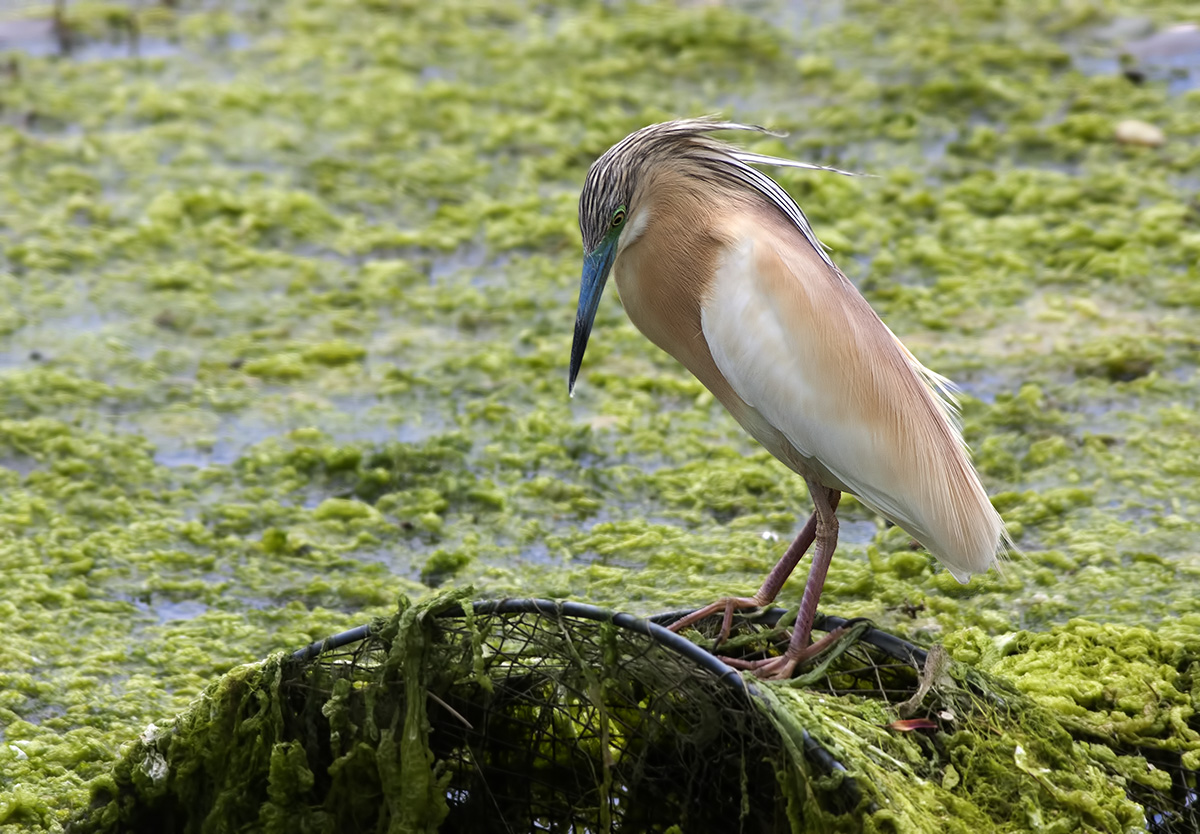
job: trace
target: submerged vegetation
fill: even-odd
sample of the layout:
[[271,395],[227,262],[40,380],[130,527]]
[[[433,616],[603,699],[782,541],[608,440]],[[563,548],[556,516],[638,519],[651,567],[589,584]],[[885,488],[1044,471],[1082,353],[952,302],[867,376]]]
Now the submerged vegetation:
[[[863,617],[1008,679],[1088,732],[1196,757],[1196,633],[1200,628],[1200,206],[1200,68],[1129,81],[1116,58],[1121,41],[1185,19],[1190,3],[954,2],[932,19],[924,2],[696,4],[253,0],[131,8],[119,3],[68,3],[76,44],[69,56],[0,24],[0,338],[0,830],[55,829],[88,799],[88,786],[149,723],[167,721],[229,669],[394,611],[397,596],[472,583],[482,595],[565,597],[644,614],[754,589],[808,509],[803,484],[750,442],[697,382],[637,334],[612,300],[602,305],[576,398],[567,400],[565,371],[580,263],[574,204],[587,165],[613,142],[647,122],[715,111],[789,132],[756,148],[875,175],[856,179],[777,170],[841,266],[920,359],[961,384],[964,429],[985,482],[1023,553],[1002,570],[963,586],[849,498],[823,604],[831,613]],[[1160,148],[1118,144],[1115,126],[1132,117],[1162,129]]]

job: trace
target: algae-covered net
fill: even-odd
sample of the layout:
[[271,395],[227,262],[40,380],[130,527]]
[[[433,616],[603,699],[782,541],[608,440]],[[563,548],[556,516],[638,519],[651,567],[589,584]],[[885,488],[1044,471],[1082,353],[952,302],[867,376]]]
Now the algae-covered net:
[[[701,646],[642,619],[574,603],[531,600],[468,602],[463,592],[449,593],[300,651],[236,669],[213,686],[168,728],[149,728],[94,790],[94,803],[71,824],[78,831],[195,831],[224,830],[522,832],[686,831],[1151,831],[1162,834],[1196,830],[1194,774],[1185,771],[1139,780],[1134,753],[1074,739],[1054,717],[1005,685],[861,623],[825,618],[824,628],[841,627],[842,637],[816,667],[788,684],[764,684],[737,673]],[[787,633],[772,611],[757,620],[742,619],[723,650],[745,656],[772,650]],[[703,644],[719,620],[690,635]]]
[[[301,650],[237,670],[169,729],[149,731],[97,792],[97,801],[75,828],[135,831],[237,829],[282,823],[318,831],[664,831],[677,824],[688,832],[787,830],[787,798],[776,777],[788,756],[783,741],[738,674],[700,647],[643,620],[581,604],[524,599],[468,604],[451,595]],[[817,798],[835,814],[858,802],[852,779],[832,780]],[[805,763],[818,777],[840,770],[831,756],[807,737]]]
[[[680,823],[689,831],[779,831],[785,816],[773,774],[783,751],[769,720],[751,707],[740,676],[695,645],[635,618],[584,605],[537,600],[507,600],[450,607],[430,623],[420,684],[429,730],[424,755],[434,761],[442,793],[432,801],[447,831],[655,831]],[[391,629],[385,626],[342,648],[312,647],[299,656],[321,652],[298,686],[284,686],[295,714],[329,713],[330,693],[352,693],[356,685],[392,687],[397,695],[402,681],[385,670],[397,647]],[[373,719],[377,727],[407,707],[382,692],[369,695],[341,700],[329,729],[356,728]],[[412,673],[402,664],[392,670],[398,676]],[[324,749],[310,751],[320,757],[338,754]],[[755,823],[744,824],[752,810]]]

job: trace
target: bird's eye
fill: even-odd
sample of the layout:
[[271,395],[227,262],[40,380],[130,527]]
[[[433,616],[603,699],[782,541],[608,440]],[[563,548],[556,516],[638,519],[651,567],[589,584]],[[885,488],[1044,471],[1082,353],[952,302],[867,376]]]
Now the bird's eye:
[[615,229],[621,226],[625,220],[626,216],[626,212],[624,208],[619,208],[613,214],[611,223],[611,227]]

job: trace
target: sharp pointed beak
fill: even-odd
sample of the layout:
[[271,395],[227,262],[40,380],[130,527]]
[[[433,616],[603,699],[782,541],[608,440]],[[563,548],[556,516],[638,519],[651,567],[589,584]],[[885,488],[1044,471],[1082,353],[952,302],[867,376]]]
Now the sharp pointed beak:
[[616,253],[616,238],[610,238],[585,256],[580,291],[570,362],[569,381],[569,394],[572,395],[603,290],[607,281]]

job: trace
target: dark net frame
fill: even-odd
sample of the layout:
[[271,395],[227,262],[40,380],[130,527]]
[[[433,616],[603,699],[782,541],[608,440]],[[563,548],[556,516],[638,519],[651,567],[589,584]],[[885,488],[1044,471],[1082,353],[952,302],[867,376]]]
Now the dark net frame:
[[[646,620],[578,603],[512,599],[453,606],[438,613],[430,627],[424,678],[430,753],[443,782],[447,814],[440,831],[664,831],[677,824],[687,831],[784,831],[797,827],[780,774],[803,767],[806,796],[828,814],[873,810],[838,760],[804,731],[800,761],[784,749],[778,726],[769,721],[770,703],[754,684],[713,654],[720,616],[697,622],[698,644],[661,627],[688,612],[671,612]],[[1016,708],[1024,697],[997,681],[969,674],[954,693],[912,698],[929,687],[921,678],[929,653],[864,621],[819,616],[814,626],[819,631],[845,630],[845,638],[794,681],[810,691],[879,700],[893,707],[910,700],[906,715],[929,723],[928,729],[954,732],[956,718],[985,704],[1000,714]],[[369,693],[403,691],[404,667],[381,673],[388,661],[391,636],[376,623],[314,644],[292,655],[299,671],[282,683],[293,716],[324,716],[322,705],[348,681],[351,728],[373,723],[367,713],[385,703]],[[1184,769],[1173,752],[1141,749],[1131,751],[1173,774],[1170,792],[1126,780],[1126,794],[1145,808],[1147,832],[1165,834],[1200,831],[1195,772]],[[749,660],[781,652],[790,631],[782,608],[735,618],[734,630],[720,652]],[[932,778],[945,753],[943,732],[916,733],[927,750]],[[315,726],[296,728],[291,737],[326,739],[332,728],[318,717]],[[1076,739],[1103,742],[1075,729]]]

